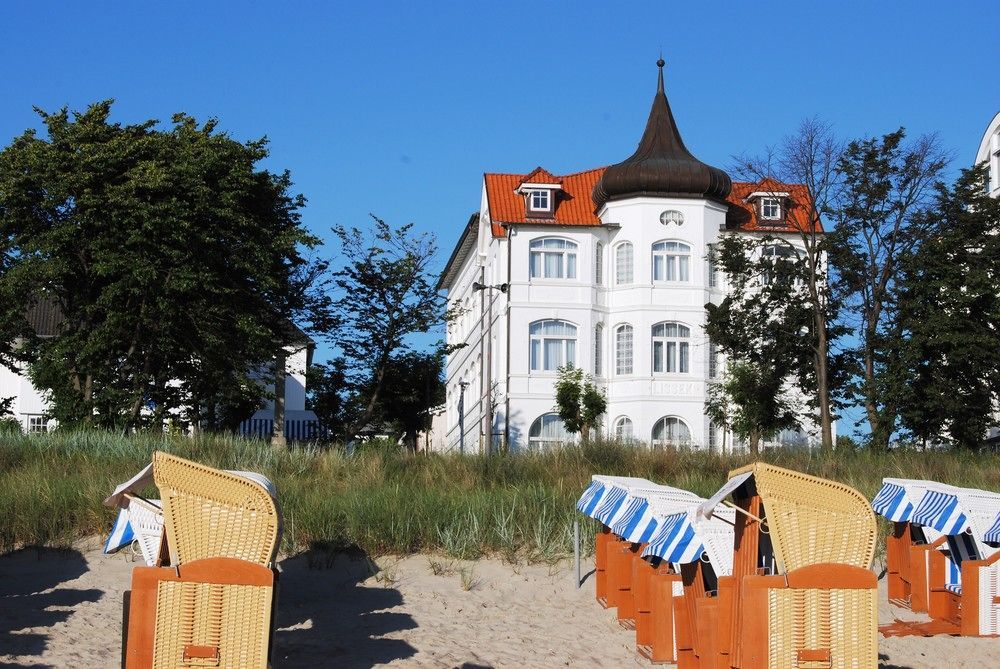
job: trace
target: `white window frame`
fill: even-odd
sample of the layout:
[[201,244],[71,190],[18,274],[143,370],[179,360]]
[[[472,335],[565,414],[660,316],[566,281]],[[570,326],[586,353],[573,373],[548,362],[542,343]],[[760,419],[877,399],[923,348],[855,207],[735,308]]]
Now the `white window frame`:
[[[692,440],[689,426],[680,418],[676,416],[665,416],[656,421],[651,432],[651,444],[653,448],[657,448],[687,446],[691,445]],[[657,433],[662,424],[664,432],[663,439],[657,439]],[[679,428],[684,428],[682,432]],[[686,432],[686,436],[682,435]]]
[[717,344],[709,340],[708,379],[719,379],[719,348]]
[[[570,322],[559,319],[543,319],[529,323],[529,370],[534,373],[555,373],[559,367],[576,365],[575,355],[578,336],[578,329],[576,325]],[[561,361],[549,361],[550,342],[559,342],[558,348]],[[572,335],[568,332],[560,333],[545,333],[546,326],[555,324],[572,330]]]
[[707,259],[708,275],[708,284],[710,288],[715,288],[719,286],[719,272],[717,264],[717,248],[715,244],[708,245],[708,251],[706,255]]
[[634,328],[628,323],[619,325],[615,329],[615,376],[628,376],[634,374]]
[[600,242],[596,242],[595,247],[595,284],[599,286],[603,285],[603,244]]
[[716,453],[721,451],[722,443],[720,436],[721,431],[718,425],[713,421],[709,421],[708,446],[709,452]]
[[651,329],[651,346],[652,350],[651,363],[652,373],[656,375],[669,374],[690,374],[690,369],[691,331],[689,326],[674,321],[663,321],[653,325]]
[[654,283],[685,283],[690,282],[691,252],[691,246],[684,242],[673,240],[664,240],[652,244],[652,277]]
[[626,241],[616,245],[615,250],[615,285],[631,285],[634,281],[635,266],[634,257],[634,245],[630,242]]
[[[573,436],[565,430],[565,425],[557,413],[552,412],[539,415],[529,427],[528,442],[529,449],[542,451],[573,442]],[[556,436],[546,435],[546,428],[556,423],[561,426],[560,434]]]
[[[761,220],[781,220],[781,202],[779,198],[775,197],[762,197],[760,204]],[[773,213],[769,214],[769,209],[773,209]]]
[[613,424],[612,431],[612,438],[621,441],[625,441],[634,439],[634,422],[627,416],[623,415],[616,418]]
[[602,323],[598,323],[595,327],[594,332],[594,376],[599,377],[603,376],[603,337],[604,327]]
[[[578,244],[570,240],[556,237],[543,237],[534,239],[529,242],[529,275],[531,279],[574,280],[577,276],[577,256]],[[550,268],[548,261],[550,256],[558,256],[558,271],[549,272]]]
[[25,429],[27,434],[44,434],[48,432],[48,420],[46,416],[42,415],[26,415]]
[[528,205],[529,210],[535,212],[551,212],[552,209],[551,205],[552,197],[549,189],[532,189],[527,193]]

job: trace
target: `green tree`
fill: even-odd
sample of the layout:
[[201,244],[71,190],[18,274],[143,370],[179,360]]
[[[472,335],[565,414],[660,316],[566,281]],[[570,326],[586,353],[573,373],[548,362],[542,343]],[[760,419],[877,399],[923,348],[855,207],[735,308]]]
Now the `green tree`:
[[[315,275],[302,251],[319,243],[299,223],[303,197],[292,194],[289,173],[276,174],[256,167],[268,155],[266,139],[241,143],[218,131],[215,119],[201,124],[189,116],[178,113],[166,129],[153,120],[127,125],[110,122],[111,100],[72,114],[66,109],[51,114],[38,110],[47,131],[44,137],[29,129],[0,153],[0,234],[5,262],[0,269],[0,294],[16,294],[54,301],[64,318],[58,336],[43,340],[30,337],[25,348],[35,384],[50,391],[54,415],[64,424],[90,424],[128,428],[141,425],[149,407],[154,420],[179,413],[196,426],[226,411],[218,405],[227,398],[238,405],[259,401],[259,387],[249,375],[272,359],[287,337],[286,320],[313,306],[314,294],[297,279]],[[20,307],[0,313],[6,329]]]
[[904,258],[915,252],[923,241],[936,231],[936,219],[925,215],[932,202],[936,182],[947,162],[934,136],[924,136],[908,143],[903,128],[879,138],[867,138],[850,142],[837,165],[844,188],[834,216],[836,221],[836,243],[830,245],[831,263],[837,268],[835,286],[844,301],[859,343],[849,351],[856,379],[849,388],[851,395],[862,401],[870,428],[869,442],[874,448],[886,449],[898,423],[899,405],[906,377],[902,357],[904,334],[897,307],[897,283]]
[[707,304],[706,334],[731,361],[722,381],[712,387],[705,405],[709,415],[747,441],[752,452],[757,454],[761,439],[779,430],[796,426],[799,411],[792,393],[796,386],[804,396],[815,396],[815,347],[809,331],[814,315],[807,300],[802,298],[808,261],[783,240],[769,237],[753,238],[727,234],[715,249],[716,258],[727,278],[729,291],[720,304]]
[[899,405],[902,424],[917,442],[949,441],[961,447],[976,448],[982,445],[1000,395],[1000,361],[995,354],[1000,347],[1000,205],[1000,200],[986,195],[987,173],[983,166],[963,171],[952,187],[939,185],[935,205],[924,214],[929,219],[923,227],[936,231],[912,254],[903,261],[898,300],[898,317],[904,334],[901,358],[905,376]]
[[435,237],[429,234],[414,234],[410,224],[395,228],[372,215],[373,225],[369,230],[337,226],[332,230],[338,239],[347,264],[332,274],[336,295],[332,305],[332,337],[344,360],[343,370],[349,392],[357,401],[345,423],[345,436],[349,439],[378,415],[379,406],[387,386],[393,382],[390,376],[392,364],[414,350],[414,335],[427,333],[445,320],[445,300],[436,290],[436,278],[430,270],[437,248]]
[[723,426],[745,441],[753,455],[759,454],[760,441],[767,436],[797,425],[798,415],[787,388],[787,379],[758,362],[729,361],[723,380],[710,387],[705,412],[718,426]]
[[559,368],[555,386],[557,411],[567,431],[572,434],[579,433],[584,441],[588,440],[592,429],[598,427],[601,418],[607,410],[607,397],[594,383],[592,378],[584,373],[582,369],[569,365]]
[[826,233],[822,219],[831,213],[839,198],[842,184],[837,165],[843,150],[843,144],[834,134],[830,125],[816,118],[803,120],[795,133],[785,137],[777,147],[770,147],[760,156],[743,155],[734,157],[731,173],[738,178],[759,181],[770,178],[786,184],[802,184],[807,188],[809,199],[795,203],[804,223],[790,232],[798,243],[795,247],[803,262],[800,277],[802,289],[795,294],[810,310],[811,320],[806,329],[812,348],[813,381],[807,396],[815,407],[822,450],[827,451],[833,448],[833,422],[836,416],[836,399],[843,385],[843,375],[833,348],[838,338],[844,334],[844,328],[836,322],[838,309],[836,296],[831,291],[827,259],[828,249],[837,240]]
[[403,435],[404,442],[411,451],[416,451],[418,433],[431,427],[432,415],[431,410],[445,402],[445,386],[443,378],[444,355],[439,351],[424,352],[410,351],[392,358],[387,370],[385,387],[383,391],[378,412],[383,422],[387,423],[398,433]]

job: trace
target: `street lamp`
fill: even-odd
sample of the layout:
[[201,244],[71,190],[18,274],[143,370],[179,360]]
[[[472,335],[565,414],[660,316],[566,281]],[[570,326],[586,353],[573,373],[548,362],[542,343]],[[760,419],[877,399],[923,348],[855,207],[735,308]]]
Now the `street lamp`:
[[[487,393],[486,400],[487,418],[486,422],[487,434],[487,455],[492,454],[493,448],[493,416],[492,393],[492,340],[491,336],[493,325],[493,301],[492,296],[488,301],[488,332],[484,329],[481,335],[487,337],[487,355],[485,392]],[[503,283],[496,285],[488,285],[478,282],[472,282],[472,291],[498,290],[503,294],[507,294],[509,287],[509,283]]]

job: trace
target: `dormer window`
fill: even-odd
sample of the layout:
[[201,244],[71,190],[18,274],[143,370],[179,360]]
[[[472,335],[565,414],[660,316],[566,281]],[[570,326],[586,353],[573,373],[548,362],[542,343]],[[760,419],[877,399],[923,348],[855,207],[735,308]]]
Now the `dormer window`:
[[551,200],[550,191],[546,189],[540,189],[538,190],[533,190],[528,193],[529,210],[532,212],[540,212],[547,213],[551,211]]
[[781,219],[781,203],[779,199],[775,197],[763,197],[760,204],[761,210],[761,218],[764,220],[771,220],[776,221]]

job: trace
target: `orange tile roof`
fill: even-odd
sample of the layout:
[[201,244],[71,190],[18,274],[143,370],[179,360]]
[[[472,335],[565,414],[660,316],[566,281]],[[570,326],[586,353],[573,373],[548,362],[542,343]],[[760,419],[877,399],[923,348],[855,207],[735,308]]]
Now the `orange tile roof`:
[[[605,171],[604,167],[562,176],[553,175],[539,166],[527,175],[488,173],[484,175],[493,236],[502,237],[505,233],[500,224],[536,223],[540,224],[593,226],[602,224],[595,212],[595,206],[591,196],[593,189]],[[748,231],[795,232],[810,227],[811,200],[807,188],[800,184],[785,184],[767,178],[757,183],[734,182],[727,202],[731,205],[727,217],[727,228]],[[561,183],[561,190],[556,196],[554,218],[527,218],[524,196],[515,191],[523,183]],[[786,218],[780,225],[762,224],[752,203],[745,202],[747,195],[756,192],[789,192],[789,207]],[[816,231],[823,232],[821,223],[816,223]]]
[[518,184],[531,184],[535,183],[546,184],[562,184],[562,178],[555,176],[540,166],[525,176],[523,180]]
[[[731,192],[727,200],[731,206],[727,215],[727,228],[747,231],[788,232],[797,232],[811,229],[816,232],[823,232],[822,222],[814,219],[814,215],[811,197],[807,187],[802,184],[784,184],[768,177],[757,183],[734,182]],[[788,192],[786,218],[780,221],[760,221],[757,213],[757,208],[752,204],[744,201],[753,192]]]
[[602,167],[582,172],[558,177],[545,172],[547,178],[552,178],[556,181],[532,181],[536,183],[561,183],[562,190],[556,194],[554,218],[527,218],[524,196],[515,192],[520,184],[527,182],[527,176],[536,175],[541,168],[537,169],[529,175],[488,173],[484,175],[493,234],[497,238],[505,235],[500,223],[542,223],[560,225],[600,225],[601,221],[594,212],[594,204],[591,198],[592,190],[606,168]]

